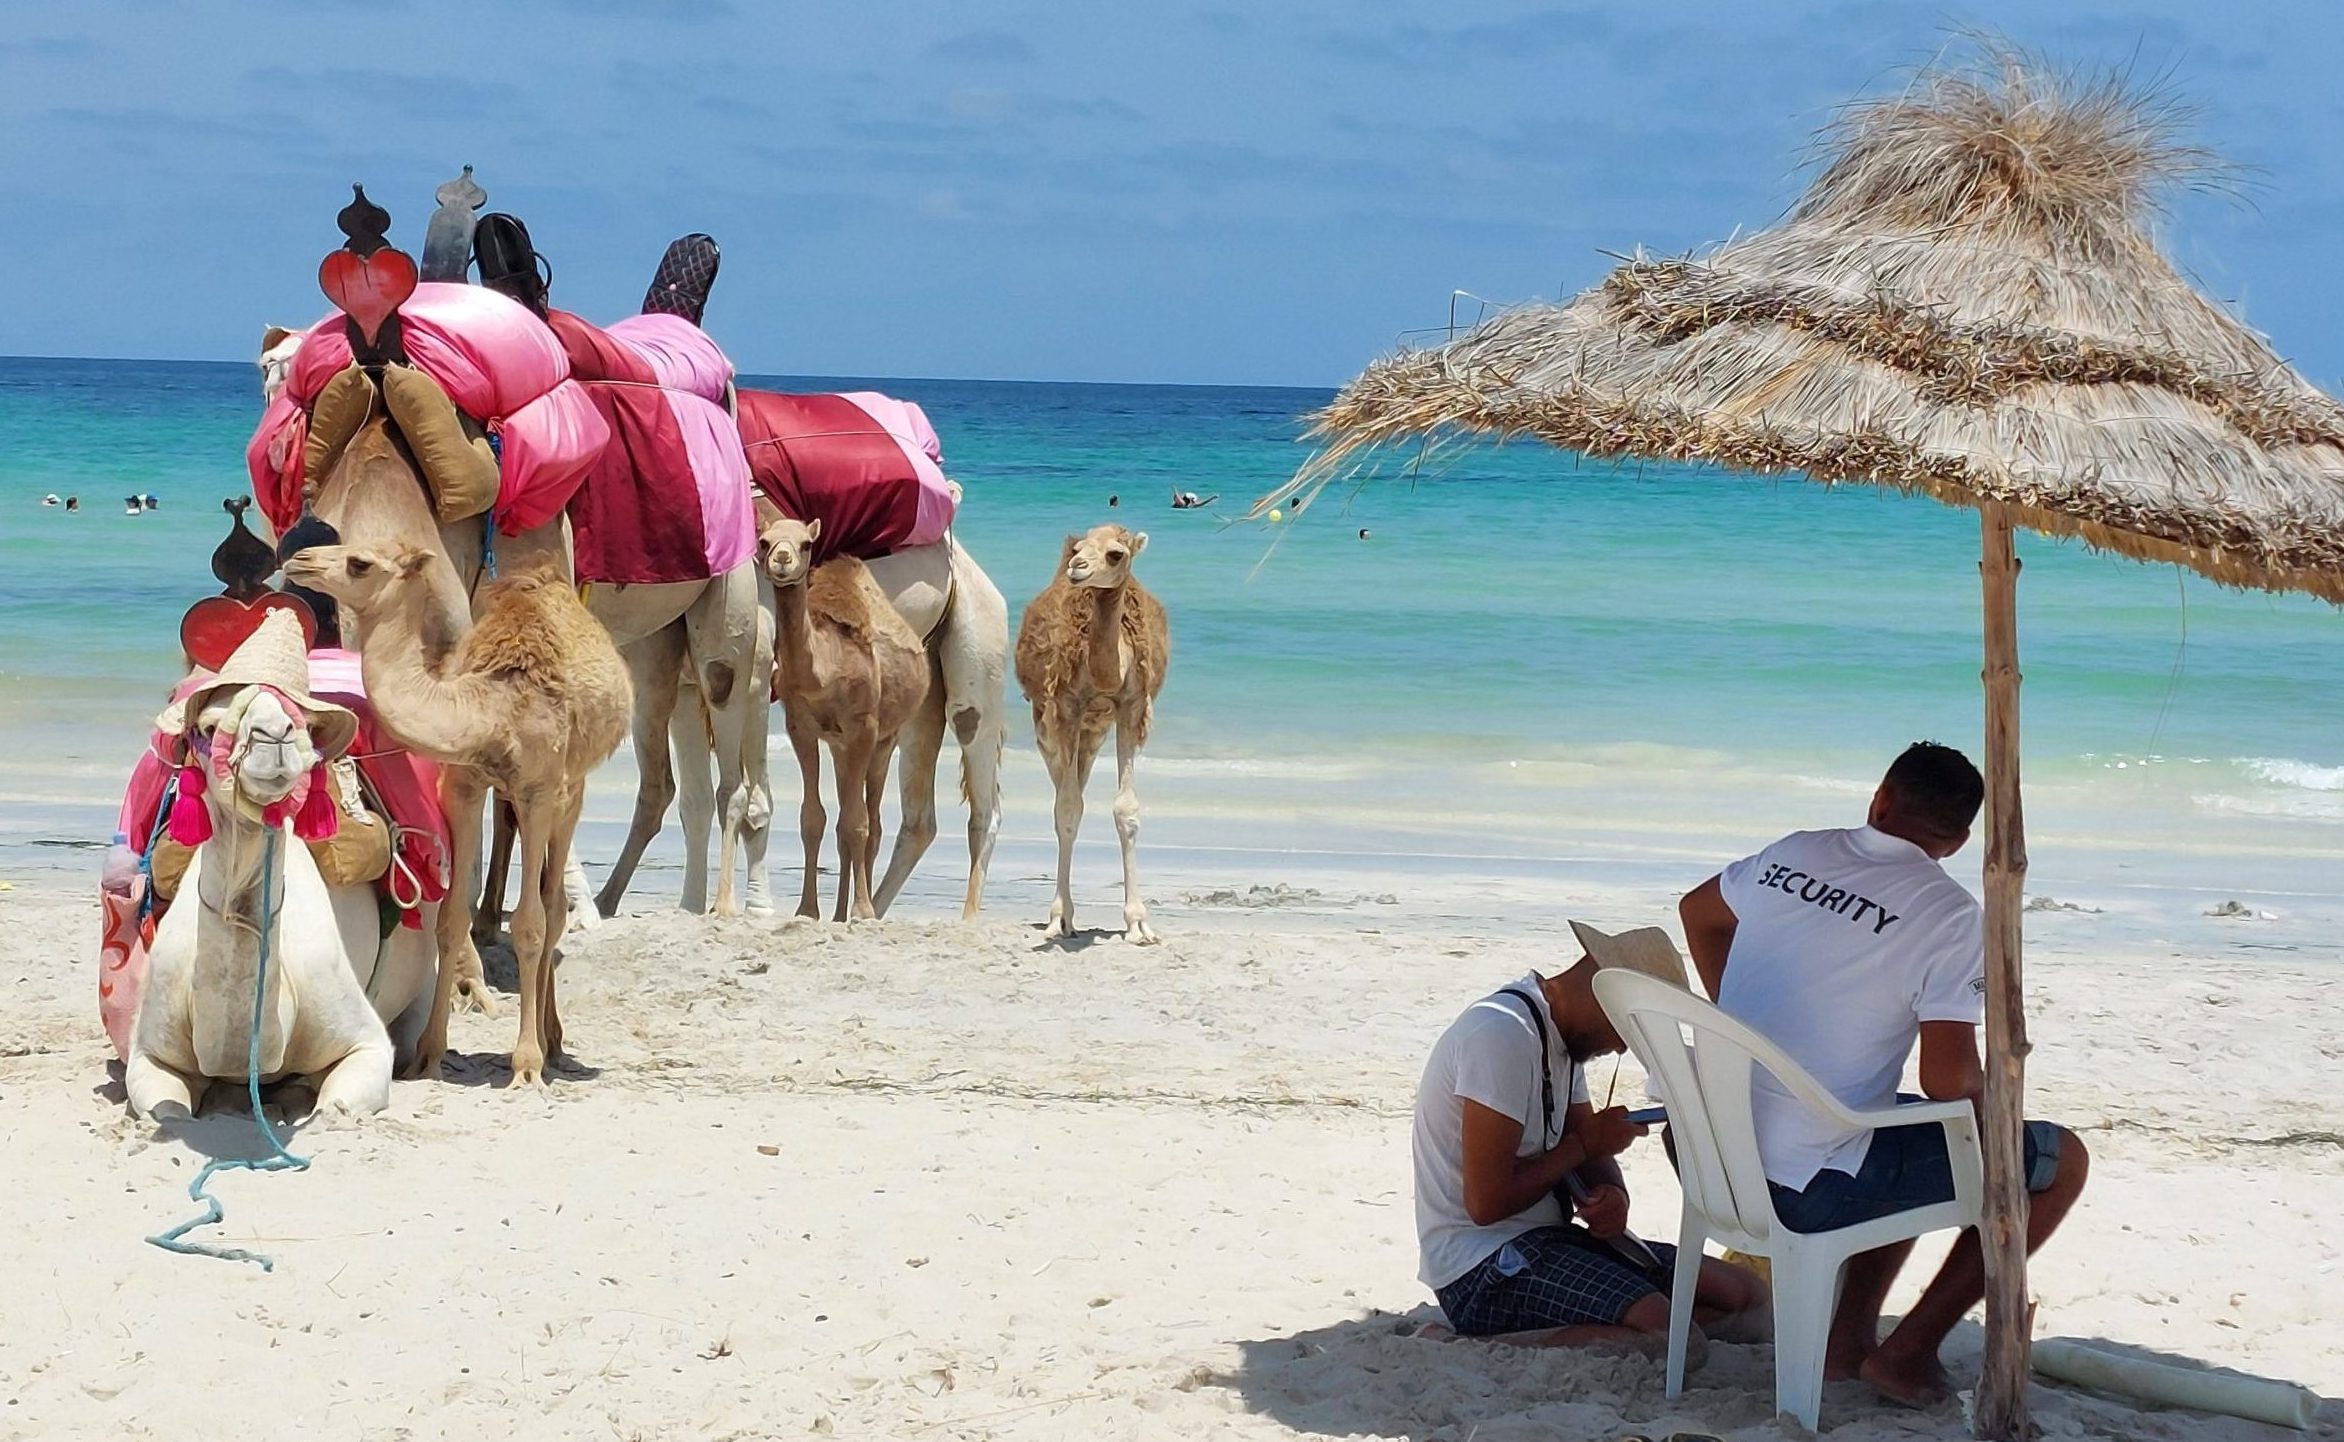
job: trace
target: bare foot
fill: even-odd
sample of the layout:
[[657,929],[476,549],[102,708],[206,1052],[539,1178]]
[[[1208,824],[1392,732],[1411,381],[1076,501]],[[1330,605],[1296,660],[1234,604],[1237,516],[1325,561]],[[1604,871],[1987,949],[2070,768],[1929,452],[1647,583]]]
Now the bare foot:
[[1932,1408],[1946,1401],[1953,1391],[1950,1377],[1935,1355],[1910,1358],[1898,1355],[1883,1347],[1874,1351],[1859,1367],[1858,1376],[1890,1400],[1917,1409]]
[[1870,1346],[1854,1340],[1844,1340],[1835,1334],[1827,1343],[1823,1375],[1827,1380],[1838,1381],[1855,1380],[1861,1376],[1863,1366],[1873,1353],[1876,1345]]

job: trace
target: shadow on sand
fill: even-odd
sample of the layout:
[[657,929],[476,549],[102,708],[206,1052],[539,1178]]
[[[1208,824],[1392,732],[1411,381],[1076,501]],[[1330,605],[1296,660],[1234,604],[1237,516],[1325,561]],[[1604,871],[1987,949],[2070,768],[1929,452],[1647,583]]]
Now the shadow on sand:
[[[1660,1361],[1620,1352],[1520,1348],[1483,1342],[1435,1340],[1412,1334],[1440,1314],[1430,1305],[1402,1315],[1381,1312],[1320,1328],[1240,1343],[1242,1361],[1233,1373],[1204,1373],[1193,1385],[1225,1388],[1250,1411],[1302,1433],[1328,1437],[1369,1435],[1421,1442],[1519,1442],[1704,1432],[1739,1442],[1806,1435],[1793,1423],[1774,1419],[1772,1347],[1711,1344],[1706,1365],[1689,1374],[1685,1396],[1667,1400]],[[2036,1409],[2063,1413],[2077,1436],[2271,1440],[2296,1435],[2261,1424],[2107,1398],[2037,1379]],[[1912,1439],[1968,1436],[1958,1401],[1921,1413],[1888,1404],[1861,1383],[1831,1383],[1824,1388],[1823,1432],[1860,1424]],[[1964,1322],[1947,1344],[1946,1360],[1957,1378],[1975,1378],[1983,1333],[1975,1322]],[[2112,1352],[2200,1370],[2202,1361],[2090,1338],[2087,1344]],[[2312,1436],[2344,1435],[2344,1401],[2324,1400]]]

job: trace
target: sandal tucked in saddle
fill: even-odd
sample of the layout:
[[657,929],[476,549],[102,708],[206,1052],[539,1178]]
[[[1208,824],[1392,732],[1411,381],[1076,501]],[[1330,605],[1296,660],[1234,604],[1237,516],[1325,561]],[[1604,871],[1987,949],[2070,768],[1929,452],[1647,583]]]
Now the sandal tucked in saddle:
[[692,233],[673,241],[667,249],[641,307],[642,314],[666,313],[676,315],[699,326],[720,264],[720,251],[713,238],[703,233]]
[[480,215],[472,235],[473,252],[482,285],[508,295],[542,318],[546,316],[552,269],[535,250],[525,225],[514,215],[499,212]]

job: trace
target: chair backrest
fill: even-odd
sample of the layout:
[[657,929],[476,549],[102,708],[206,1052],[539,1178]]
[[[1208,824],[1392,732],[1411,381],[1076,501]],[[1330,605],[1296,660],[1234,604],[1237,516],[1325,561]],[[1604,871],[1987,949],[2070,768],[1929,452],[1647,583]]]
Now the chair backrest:
[[1773,1042],[1688,991],[1634,972],[1607,968],[1594,978],[1595,995],[1631,1050],[1657,1082],[1666,1103],[1680,1181],[1687,1202],[1715,1228],[1737,1232],[1760,1242],[1774,1235],[1776,1219],[1755,1137],[1751,1098],[1754,1068],[1762,1067],[1803,1103],[1846,1120],[1846,1109]]

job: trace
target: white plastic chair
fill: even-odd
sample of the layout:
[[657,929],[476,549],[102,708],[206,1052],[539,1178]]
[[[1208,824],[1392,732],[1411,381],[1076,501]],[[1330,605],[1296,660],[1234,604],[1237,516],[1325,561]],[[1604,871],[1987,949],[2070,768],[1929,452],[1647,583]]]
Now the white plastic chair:
[[[1665,1100],[1684,1202],[1672,1299],[1666,1395],[1681,1396],[1698,1269],[1707,1240],[1771,1260],[1778,1411],[1789,1413],[1811,1431],[1818,1427],[1826,1341],[1848,1257],[1934,1231],[1977,1226],[1983,1202],[1983,1170],[1974,1114],[1968,1101],[1913,1104],[1863,1113],[1848,1109],[1768,1039],[1688,991],[1625,969],[1605,969],[1594,978],[1594,993],[1630,1049],[1656,1081]],[[1934,1122],[1945,1127],[1956,1197],[1834,1231],[1802,1235],[1782,1225],[1775,1212],[1755,1140],[1751,1099],[1753,1067],[1762,1067],[1794,1097],[1847,1128],[1871,1129]]]

